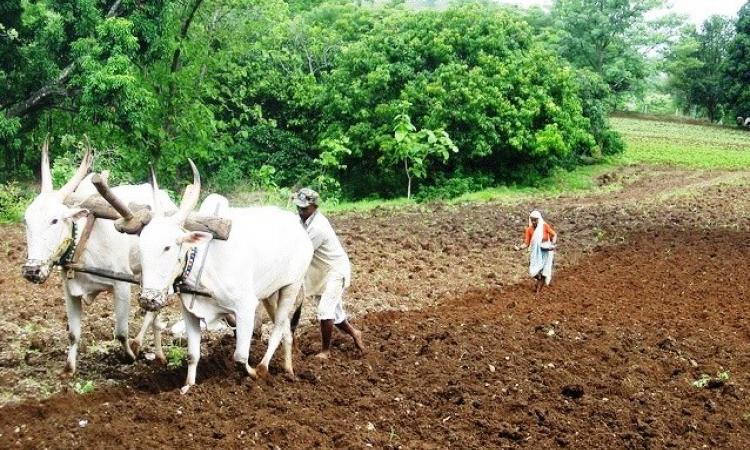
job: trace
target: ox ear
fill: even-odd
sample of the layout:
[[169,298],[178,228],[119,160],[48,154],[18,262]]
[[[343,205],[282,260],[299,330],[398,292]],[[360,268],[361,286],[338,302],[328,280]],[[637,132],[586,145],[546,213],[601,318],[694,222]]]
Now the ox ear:
[[180,238],[178,243],[183,244],[187,244],[191,246],[195,246],[207,243],[213,239],[213,235],[209,233],[205,232],[197,231],[192,231],[186,233]]
[[71,208],[69,212],[66,214],[66,218],[69,219],[73,220],[77,220],[81,218],[86,217],[90,214],[90,210],[83,208]]

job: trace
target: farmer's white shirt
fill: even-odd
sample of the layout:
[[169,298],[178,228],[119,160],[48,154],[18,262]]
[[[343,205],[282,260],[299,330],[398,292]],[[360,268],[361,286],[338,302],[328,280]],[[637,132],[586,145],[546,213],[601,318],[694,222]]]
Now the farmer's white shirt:
[[317,211],[302,223],[313,244],[314,252],[310,267],[306,275],[305,285],[306,295],[323,295],[329,277],[334,273],[343,279],[344,287],[349,286],[351,275],[351,264],[345,251],[327,218]]

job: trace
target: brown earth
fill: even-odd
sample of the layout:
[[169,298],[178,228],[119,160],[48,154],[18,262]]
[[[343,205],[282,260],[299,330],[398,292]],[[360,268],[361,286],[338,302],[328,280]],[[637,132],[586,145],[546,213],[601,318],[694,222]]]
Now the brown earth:
[[[306,447],[311,446],[497,447],[502,446],[555,447],[700,447],[748,448],[748,328],[744,323],[748,282],[743,274],[750,228],[750,185],[748,172],[720,173],[634,167],[618,170],[600,178],[600,193],[533,200],[512,204],[431,205],[409,210],[382,210],[333,218],[357,271],[346,305],[370,342],[368,358],[352,359],[348,342],[328,369],[307,357],[295,358],[299,379],[295,384],[276,379],[272,385],[240,380],[227,360],[234,344],[230,336],[205,341],[197,390],[184,398],[173,390],[182,383],[185,369],[164,369],[142,360],[132,365],[122,364],[111,344],[113,325],[111,302],[104,296],[85,308],[83,344],[79,359],[79,381],[93,381],[97,392],[79,397],[71,392],[72,381],[59,381],[55,375],[63,367],[66,341],[64,309],[58,276],[36,287],[19,278],[25,247],[22,227],[1,227],[5,238],[0,244],[0,399],[0,446],[46,447],[102,446],[206,445]],[[523,229],[529,208],[541,208],[561,236],[557,279],[540,303],[524,287],[513,285],[524,277],[524,255],[511,250]],[[699,390],[689,384],[703,373],[712,374],[729,369],[730,385],[714,390]],[[300,339],[306,356],[316,350],[318,335],[311,330]],[[64,394],[43,402],[15,403],[22,399],[47,397],[62,390]],[[130,322],[132,335],[139,321]],[[312,306],[305,315],[311,322]]]
[[[663,229],[631,237],[625,245],[599,249],[579,265],[559,272],[555,285],[536,299],[527,285],[476,290],[421,311],[372,313],[358,321],[368,339],[369,353],[360,359],[349,342],[341,340],[335,350],[335,359],[326,367],[313,358],[316,336],[312,331],[302,337],[304,355],[295,358],[299,379],[292,383],[277,374],[269,384],[238,377],[227,359],[231,353],[232,338],[214,341],[199,369],[199,384],[185,397],[178,393],[184,370],[151,369],[128,381],[128,385],[87,395],[73,395],[1,408],[0,429],[2,446],[72,448],[203,447],[334,447],[476,448],[513,446],[533,448],[702,448],[750,448],[750,368],[748,308],[749,281],[742,268],[750,251],[750,232],[698,231],[687,233]],[[714,388],[697,388],[690,384],[704,373],[713,375],[728,370],[729,382]]]
[[[437,304],[473,289],[495,288],[516,283],[525,276],[524,255],[512,250],[526,224],[526,215],[531,208],[542,208],[546,218],[560,232],[562,246],[555,263],[561,268],[572,265],[598,245],[620,244],[629,233],[662,227],[750,229],[750,172],[689,171],[636,166],[616,169],[599,177],[600,191],[581,195],[526,200],[515,204],[426,205],[421,207],[401,210],[378,209],[364,214],[351,214],[334,217],[333,221],[353,262],[354,278],[347,300],[347,311],[354,317],[381,310],[409,310]],[[0,226],[4,238],[0,243],[0,404],[32,397],[43,398],[71,387],[74,382],[58,380],[57,374],[63,366],[67,344],[66,323],[60,276],[55,274],[44,286],[33,285],[20,278],[20,267],[25,256],[25,241],[22,226]],[[79,362],[80,381],[93,381],[98,386],[115,384],[138,374],[149,364],[144,359],[133,365],[121,364],[118,349],[113,340],[113,312],[110,296],[102,296],[85,307]],[[303,325],[310,326],[314,321],[314,306],[305,308]],[[180,317],[175,301],[165,312],[172,322]],[[141,324],[134,301],[131,337]]]

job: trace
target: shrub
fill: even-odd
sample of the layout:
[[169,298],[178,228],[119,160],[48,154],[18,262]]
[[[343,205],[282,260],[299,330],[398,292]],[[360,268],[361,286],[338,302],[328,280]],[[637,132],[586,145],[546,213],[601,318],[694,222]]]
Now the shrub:
[[0,223],[15,223],[20,221],[23,217],[24,211],[33,198],[29,190],[22,189],[18,183],[13,181],[0,185]]
[[479,175],[469,176],[457,175],[449,178],[444,176],[439,177],[437,181],[433,186],[423,186],[415,196],[416,200],[421,202],[434,200],[451,199],[456,198],[464,194],[481,190],[491,186],[495,183],[492,176],[486,175]]

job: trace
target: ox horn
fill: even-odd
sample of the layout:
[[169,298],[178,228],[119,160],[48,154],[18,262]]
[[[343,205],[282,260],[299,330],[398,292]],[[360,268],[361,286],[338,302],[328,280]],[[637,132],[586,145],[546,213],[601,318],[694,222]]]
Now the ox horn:
[[49,134],[45,138],[42,148],[41,171],[42,180],[41,187],[41,192],[44,193],[53,191],[53,187],[50,167],[49,152]]
[[84,179],[91,168],[93,161],[93,151],[87,136],[85,136],[86,142],[86,151],[79,166],[79,167],[71,179],[58,191],[58,195],[63,199],[64,199],[74,192],[83,179]]
[[180,208],[178,212],[175,216],[176,220],[180,223],[184,223],[190,213],[195,207],[199,201],[201,185],[200,176],[197,168],[192,160],[188,159],[194,177],[193,184],[186,186],[180,205]]
[[133,214],[129,207],[111,191],[107,183],[106,179],[99,174],[94,174],[91,181],[99,193],[118,213],[121,217],[127,221],[133,218]]
[[150,170],[150,178],[149,180],[152,187],[153,207],[154,216],[159,216],[163,215],[162,207],[159,198],[159,189],[155,172],[152,164],[150,162],[149,166]]
[[120,233],[135,234],[140,234],[144,226],[149,223],[152,218],[152,213],[148,207],[142,207],[134,212],[120,199],[119,199],[109,187],[104,177],[99,174],[95,174],[92,178],[92,183],[102,197],[122,218],[115,220],[115,227]]

